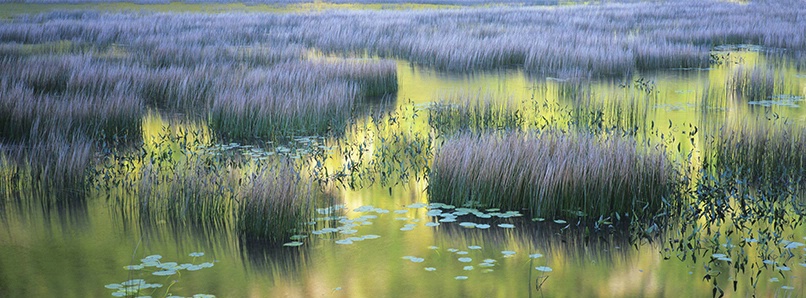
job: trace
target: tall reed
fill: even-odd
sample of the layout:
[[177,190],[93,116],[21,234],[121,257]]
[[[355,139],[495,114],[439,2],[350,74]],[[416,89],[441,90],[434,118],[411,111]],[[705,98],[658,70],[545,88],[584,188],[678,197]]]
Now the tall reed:
[[726,83],[726,89],[731,91],[738,97],[748,101],[765,101],[770,99],[773,95],[782,93],[785,85],[783,74],[776,74],[774,69],[756,67],[751,70],[746,69],[745,67],[739,66],[734,71]]
[[437,150],[429,178],[429,196],[432,201],[454,204],[476,203],[481,205],[516,210],[526,207],[538,216],[557,217],[580,211],[591,216],[659,210],[663,198],[669,196],[674,188],[676,176],[671,163],[661,150],[640,145],[632,139],[617,135],[563,134],[556,132],[537,133],[479,134],[461,134],[447,140],[443,146]]
[[238,194],[238,205],[236,211],[236,231],[248,239],[255,239],[273,242],[282,241],[294,232],[298,232],[302,222],[312,216],[313,206],[326,196],[318,185],[307,179],[303,179],[299,172],[286,164],[281,164],[271,168],[265,168],[249,175],[245,180],[244,185]]
[[48,210],[52,207],[63,207],[77,204],[76,198],[82,198],[88,189],[88,175],[94,161],[95,150],[92,141],[79,136],[69,139],[65,139],[61,136],[53,136],[44,141],[33,141],[24,145],[0,145],[0,174],[3,185],[0,189],[4,199],[23,199],[29,203],[39,203]]
[[332,132],[338,134],[343,132],[349,121],[359,97],[389,93],[397,90],[395,63],[388,61],[372,61],[345,60],[334,62],[308,62],[286,63],[266,69],[257,69],[246,73],[240,78],[235,77],[223,87],[218,95],[212,101],[209,114],[209,126],[224,137],[239,139],[264,137],[274,139],[285,136],[302,135],[320,135]]
[[755,185],[776,185],[781,187],[806,183],[806,157],[803,153],[806,149],[806,130],[800,127],[795,127],[783,120],[769,120],[762,118],[743,122],[734,126],[725,126],[716,135],[713,141],[707,144],[712,159],[705,161],[718,172],[728,172],[733,177],[737,177]]

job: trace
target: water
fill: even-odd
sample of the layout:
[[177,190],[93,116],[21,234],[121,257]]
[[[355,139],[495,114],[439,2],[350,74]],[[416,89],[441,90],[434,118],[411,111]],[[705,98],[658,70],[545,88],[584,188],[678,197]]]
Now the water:
[[[682,261],[679,252],[664,250],[663,239],[631,241],[629,234],[616,226],[613,233],[592,233],[576,227],[575,218],[534,220],[524,210],[476,210],[484,218],[471,214],[459,216],[454,222],[438,222],[435,213],[456,213],[458,209],[429,205],[425,181],[412,178],[391,187],[377,184],[355,190],[337,190],[340,222],[314,220],[313,230],[348,226],[349,233],[327,232],[298,240],[304,244],[285,247],[245,241],[232,232],[232,226],[190,227],[164,220],[149,221],[136,215],[102,190],[94,191],[84,205],[64,210],[11,202],[0,205],[0,297],[109,297],[116,291],[105,286],[136,279],[164,285],[153,291],[140,292],[152,296],[211,294],[221,297],[422,297],[445,296],[470,297],[609,296],[663,296],[696,297],[712,295],[713,283],[703,276],[714,276],[730,296],[801,296],[805,295],[806,252],[802,246],[779,243],[775,255],[793,254],[784,264],[771,264],[753,279],[758,281],[755,290],[748,281],[757,268],[747,268],[746,273],[736,273],[727,261],[713,261],[720,246],[726,248],[724,236],[713,251],[701,251],[696,263],[689,257]],[[680,158],[697,158],[706,133],[697,134],[689,141],[693,125],[707,131],[726,125],[736,125],[749,118],[768,115],[791,119],[793,125],[804,125],[803,97],[770,106],[751,105],[726,95],[724,84],[736,65],[724,65],[705,70],[671,70],[637,75],[628,82],[641,78],[652,82],[653,93],[646,95],[632,88],[621,88],[615,80],[592,82],[595,100],[610,100],[629,93],[637,99],[629,106],[641,110],[634,119],[651,122],[680,143]],[[424,108],[427,103],[458,93],[479,94],[500,101],[510,97],[517,102],[534,97],[561,105],[579,104],[553,94],[564,83],[554,79],[534,78],[518,70],[504,70],[467,75],[445,74],[398,62],[399,90],[392,109]],[[167,276],[154,276],[149,269],[126,271],[124,266],[140,264],[149,255],[161,255],[160,261],[194,264],[209,262],[214,266]],[[791,68],[783,68],[788,95],[806,95],[806,76]],[[144,120],[144,137],[147,141],[171,121],[152,114]],[[769,63],[762,53],[748,51],[735,53],[746,68]],[[789,241],[806,242],[806,231],[801,226],[784,234]],[[748,242],[747,256],[761,265],[762,247]],[[424,132],[428,127],[424,116],[400,125]],[[203,123],[172,123],[187,130],[205,129]],[[701,100],[707,86],[711,97],[705,105]],[[364,138],[358,129],[344,138]],[[190,253],[203,252],[204,256],[190,257]],[[335,158],[329,166],[341,164]],[[373,143],[373,151],[383,144]]]

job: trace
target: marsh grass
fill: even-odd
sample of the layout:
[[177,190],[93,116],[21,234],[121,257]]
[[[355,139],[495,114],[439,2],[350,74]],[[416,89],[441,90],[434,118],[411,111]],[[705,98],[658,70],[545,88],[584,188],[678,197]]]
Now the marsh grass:
[[312,217],[315,204],[329,199],[319,186],[309,179],[305,179],[291,166],[280,164],[275,167],[258,171],[251,174],[245,179],[244,185],[238,194],[238,205],[236,211],[236,230],[238,234],[250,239],[268,241],[277,243],[287,240],[289,235],[301,231],[303,221]]
[[674,188],[676,177],[671,163],[661,150],[638,145],[634,140],[616,135],[564,134],[553,132],[536,133],[482,134],[461,134],[447,140],[443,146],[437,150],[429,177],[429,195],[432,201],[461,205],[471,201],[482,205],[514,210],[526,208],[532,211],[534,215],[550,218],[578,212],[591,216],[608,215],[615,213],[653,212],[659,210],[665,197],[669,196]]
[[66,140],[59,137],[51,137],[46,141],[31,142],[25,145],[0,145],[0,181],[4,182],[0,189],[3,199],[19,203],[40,205],[44,211],[49,211],[53,208],[75,207],[83,203],[85,195],[89,188],[88,177],[94,161],[95,147],[92,141],[79,137]]
[[210,109],[209,126],[225,138],[242,139],[266,138],[274,140],[297,135],[324,135],[329,133],[342,134],[354,112],[358,100],[365,97],[395,92],[397,88],[396,65],[391,61],[355,60],[343,60],[336,62],[325,61],[286,63],[267,69],[259,69],[248,72],[239,80],[235,79],[213,99]]
[[748,69],[742,66],[738,66],[734,71],[726,83],[726,89],[732,91],[737,97],[750,102],[756,102],[767,101],[777,94],[782,94],[785,92],[784,87],[787,85],[782,74],[776,74],[774,69],[758,67]]
[[505,100],[502,104],[488,95],[454,95],[452,96],[444,97],[429,106],[429,125],[442,135],[448,135],[460,132],[474,132],[479,133],[487,131],[506,130],[518,130],[525,129],[526,121],[522,110],[518,109],[513,100]]
[[801,128],[781,119],[772,119],[760,118],[742,123],[735,126],[725,126],[718,132],[708,148],[713,159],[706,160],[706,164],[714,168],[713,170],[720,173],[726,171],[735,177],[745,180],[753,185],[802,186],[806,179],[806,157],[803,153],[806,148],[806,132]]

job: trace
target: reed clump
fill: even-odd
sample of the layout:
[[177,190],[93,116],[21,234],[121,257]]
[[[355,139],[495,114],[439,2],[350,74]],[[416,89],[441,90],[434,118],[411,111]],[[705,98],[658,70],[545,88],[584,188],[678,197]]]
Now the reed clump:
[[461,134],[447,140],[435,155],[429,178],[429,195],[432,201],[461,205],[468,203],[478,204],[512,210],[529,209],[537,216],[550,217],[582,213],[590,216],[607,215],[627,212],[656,211],[661,208],[663,198],[669,196],[674,189],[676,176],[672,165],[662,150],[639,145],[633,139],[617,135],[565,134],[551,131],[541,133]]
[[731,177],[737,177],[757,186],[764,185],[776,185],[781,186],[802,185],[806,180],[806,149],[806,130],[781,120],[758,119],[745,122],[734,127],[723,127],[709,144],[712,160],[706,160],[706,164],[719,172],[729,172]]
[[241,78],[233,78],[212,101],[209,111],[209,126],[224,137],[238,139],[268,138],[273,139],[297,135],[323,135],[329,133],[339,134],[343,132],[350,120],[358,100],[367,96],[390,93],[397,91],[396,65],[391,61],[372,61],[347,60],[335,62],[326,61],[285,63],[266,69],[258,69],[245,73]]
[[59,136],[53,136],[44,141],[36,141],[21,145],[0,145],[0,181],[3,185],[0,189],[2,196],[6,199],[24,199],[30,203],[33,199],[44,207],[59,206],[65,206],[78,202],[71,202],[74,198],[83,196],[88,188],[88,176],[94,161],[95,147],[92,141],[82,137],[76,137],[69,139],[64,139]]
[[316,203],[327,200],[327,196],[316,183],[308,179],[304,179],[297,170],[286,164],[280,164],[273,167],[257,171],[247,176],[238,194],[238,203],[235,211],[236,225],[236,231],[242,236],[247,238],[272,242],[284,241],[290,235],[300,230],[301,223],[312,216],[312,210]]
[[726,83],[726,89],[731,91],[739,98],[752,102],[767,101],[776,94],[780,94],[784,92],[783,88],[786,84],[782,75],[776,75],[775,70],[767,68],[756,67],[751,70],[745,68],[739,65],[734,71]]

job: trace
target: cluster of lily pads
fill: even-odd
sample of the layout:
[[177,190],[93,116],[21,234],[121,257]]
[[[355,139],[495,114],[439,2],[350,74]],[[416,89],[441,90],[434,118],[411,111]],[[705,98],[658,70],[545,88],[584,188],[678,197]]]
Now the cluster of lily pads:
[[[437,227],[444,223],[458,222],[459,226],[469,229],[490,229],[494,225],[467,221],[459,221],[460,217],[471,216],[481,219],[508,219],[524,216],[518,211],[502,211],[496,208],[480,210],[476,208],[464,207],[458,207],[441,203],[415,203],[406,206],[402,209],[392,211],[368,205],[358,207],[350,211],[357,213],[363,213],[359,216],[351,218],[340,214],[347,209],[347,205],[336,205],[329,207],[316,209],[316,213],[323,216],[315,219],[308,224],[314,226],[321,224],[329,226],[314,230],[310,234],[327,239],[332,239],[331,234],[344,235],[348,237],[335,240],[335,244],[346,245],[361,241],[380,238],[382,236],[369,234],[361,236],[353,236],[359,233],[357,228],[361,226],[372,225],[374,220],[385,214],[394,214],[398,216],[393,219],[400,221],[409,221],[399,230],[404,231],[412,231],[423,219],[404,217],[414,209],[427,209],[425,215],[432,220],[423,223],[428,227]],[[462,270],[471,271],[477,267],[482,268],[481,273],[493,272],[492,267],[496,266],[498,259],[487,258],[473,266],[473,258],[469,256],[471,251],[481,251],[484,247],[476,245],[469,245],[465,251],[455,248],[448,248],[447,252],[455,254],[458,262],[462,264]],[[302,240],[308,238],[308,235],[299,235],[291,236],[291,241],[283,245],[295,247],[303,245]],[[426,258],[414,256],[403,256],[402,259],[415,263],[426,263]],[[502,258],[513,258],[518,252],[510,250],[504,250],[500,252]],[[550,266],[538,266],[534,269],[545,274],[554,270]],[[499,223],[494,226],[503,229],[514,229],[515,225],[508,223]],[[531,260],[542,258],[543,254],[536,253],[528,255]],[[455,280],[466,280],[470,278],[465,275],[455,276]],[[430,272],[438,271],[436,267],[428,266],[423,269]],[[440,250],[438,246],[429,246],[430,250]],[[554,220],[559,224],[565,224],[565,220]],[[542,221],[546,219],[538,218],[532,221]],[[326,223],[338,223],[337,227]]]
[[[480,273],[488,273],[493,272],[498,260],[490,258],[486,258],[475,265],[471,265],[474,259],[469,256],[470,252],[466,250],[462,250],[455,248],[449,248],[445,250],[457,256],[457,261],[461,263],[463,271],[473,271],[476,266],[483,268]],[[422,263],[427,262],[425,258],[410,256],[405,256],[401,258],[407,260],[413,263]],[[516,251],[508,250],[504,250],[500,252],[502,257],[503,258],[513,258],[517,253]],[[552,267],[544,266],[536,266],[535,270],[546,273],[553,271]],[[529,255],[530,261],[544,257],[539,253],[534,253]],[[466,248],[471,251],[479,251],[483,249],[481,246],[471,245]],[[428,272],[433,272],[438,271],[436,267],[427,266],[423,269]],[[466,275],[459,275],[454,277],[457,280],[466,280],[470,278]],[[440,250],[439,246],[429,246],[428,248],[435,251]]]
[[323,151],[329,151],[333,148],[324,145],[325,141],[323,137],[315,136],[307,136],[305,137],[295,137],[289,141],[286,145],[281,145],[268,141],[265,148],[252,145],[246,145],[234,142],[226,144],[200,145],[197,149],[204,153],[215,155],[233,155],[238,154],[256,160],[267,160],[270,156],[279,155],[297,159],[301,158],[305,156]]
[[[179,264],[176,262],[161,262],[162,255],[150,255],[140,260],[140,264],[124,266],[123,269],[131,271],[139,271],[143,270],[150,271],[153,276],[169,276],[179,274],[181,270],[190,271],[197,271],[206,268],[211,268],[215,264],[211,262],[205,262],[197,264],[187,263]],[[112,297],[127,297],[134,296],[143,297],[145,291],[151,290],[153,292],[165,286],[160,283],[149,283],[144,279],[132,279],[119,283],[105,284],[105,288],[113,290]],[[188,255],[195,259],[204,256],[204,252],[193,252]],[[214,297],[214,295],[204,294],[196,294],[191,297],[205,298]],[[166,297],[182,297],[176,296],[166,292]]]

